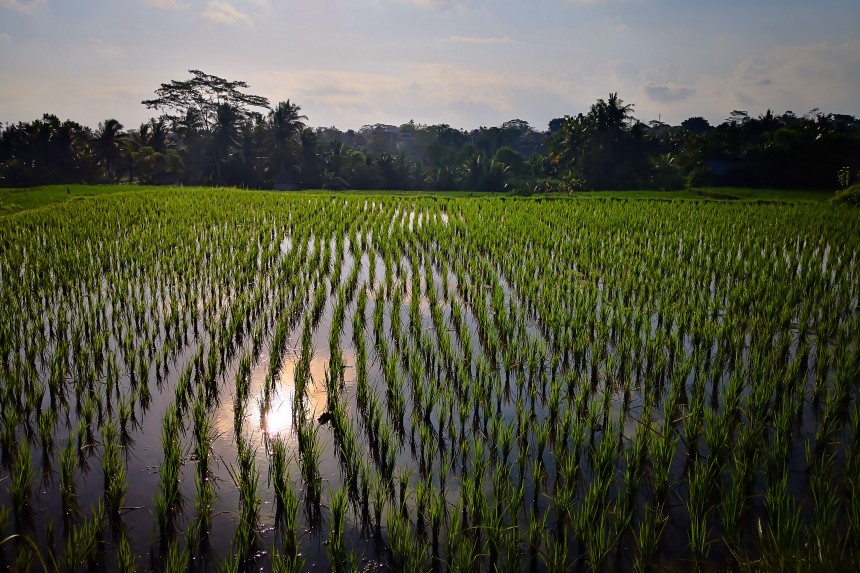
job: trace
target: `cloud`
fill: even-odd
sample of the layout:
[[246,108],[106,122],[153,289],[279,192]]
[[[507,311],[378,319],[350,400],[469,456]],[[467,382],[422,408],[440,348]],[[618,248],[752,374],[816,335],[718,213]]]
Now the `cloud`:
[[502,37],[486,37],[464,36],[449,36],[443,40],[447,42],[481,45],[508,44],[512,43],[513,41],[510,37],[506,36]]
[[0,32],[0,43],[8,42],[12,41],[12,36],[9,34],[4,32]]
[[658,102],[674,102],[686,100],[696,94],[695,88],[668,84],[666,85],[660,85],[653,82],[649,82],[642,86],[643,91],[650,100]]
[[140,0],[145,4],[151,6],[155,8],[166,10],[178,10],[190,8],[190,4],[182,3],[177,0]]
[[45,4],[47,0],[0,0],[0,7],[1,7],[21,12],[31,12],[40,6]]
[[606,97],[605,82],[587,78],[583,73],[520,73],[484,71],[458,65],[413,63],[400,65],[384,72],[322,69],[307,69],[278,72],[273,71],[245,77],[255,90],[275,101],[289,97],[300,103],[311,125],[336,125],[341,129],[358,127],[365,123],[384,123],[399,124],[410,119],[423,123],[445,123],[462,128],[472,128],[481,125],[497,125],[515,117],[522,117],[542,126],[554,116],[583,111],[598,97]]
[[201,12],[201,17],[213,23],[230,25],[237,24],[242,24],[253,27],[253,22],[250,16],[234,7],[230,2],[223,0],[209,0],[206,5],[205,9]]
[[841,43],[814,43],[798,45],[783,45],[769,50],[747,54],[722,72],[680,68],[669,65],[641,71],[636,83],[644,97],[635,107],[639,118],[656,117],[661,112],[665,121],[680,122],[684,117],[697,116],[707,117],[713,123],[722,121],[732,109],[748,110],[751,116],[758,116],[770,108],[777,112],[792,110],[800,114],[816,107],[830,112],[857,114],[857,103],[860,99],[860,37]]
[[799,109],[817,107],[837,107],[860,98],[860,39],[853,39],[841,44],[817,43],[803,45],[783,46],[770,52],[748,57],[737,64],[728,82],[738,100],[747,105],[758,104],[764,106],[773,106],[775,101],[785,101]]

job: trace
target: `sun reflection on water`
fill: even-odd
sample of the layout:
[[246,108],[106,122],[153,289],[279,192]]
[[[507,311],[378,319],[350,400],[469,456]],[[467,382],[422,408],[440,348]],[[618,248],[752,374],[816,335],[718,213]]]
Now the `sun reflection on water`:
[[[250,392],[243,414],[242,438],[254,446],[264,446],[267,439],[280,439],[292,444],[296,439],[294,408],[295,388],[295,370],[298,360],[296,356],[288,355],[280,369],[279,374],[269,398],[268,408],[264,410],[263,403],[265,379],[268,368],[268,356],[264,355],[251,371]],[[305,407],[304,415],[309,419],[315,418],[327,409],[327,395],[324,382],[331,358],[327,353],[315,355],[310,362],[311,379],[306,386]],[[234,435],[234,397],[232,392],[229,399],[224,400],[219,408],[215,423],[217,430],[226,438],[232,439]],[[349,374],[355,361],[355,352],[350,349],[342,350],[343,360]],[[347,377],[345,384],[350,385],[355,381]]]

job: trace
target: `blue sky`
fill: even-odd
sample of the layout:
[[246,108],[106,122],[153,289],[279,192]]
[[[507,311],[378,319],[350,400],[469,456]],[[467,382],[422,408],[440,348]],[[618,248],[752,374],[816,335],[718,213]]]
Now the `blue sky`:
[[673,125],[698,114],[718,124],[737,108],[758,116],[770,107],[779,114],[789,109],[802,116],[811,109],[860,116],[860,2],[853,0],[796,1],[559,0],[0,0],[0,122],[29,121],[49,112],[95,127],[99,121],[114,117],[131,129],[154,114],[139,102],[152,97],[160,83],[189,77],[187,70],[194,69],[250,84],[250,92],[268,97],[274,103],[289,99],[302,107],[310,125],[356,128],[369,123],[446,123],[459,128],[497,125],[518,117],[543,130],[551,118],[587,111],[592,102],[613,92],[635,106],[634,115],[645,122],[658,118]]

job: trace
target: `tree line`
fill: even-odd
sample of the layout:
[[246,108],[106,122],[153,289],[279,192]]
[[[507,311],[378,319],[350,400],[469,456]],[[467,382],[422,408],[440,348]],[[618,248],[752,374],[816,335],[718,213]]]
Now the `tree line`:
[[442,124],[367,125],[358,130],[309,127],[299,105],[288,100],[273,105],[265,98],[247,93],[248,85],[191,69],[191,79],[161,84],[155,98],[141,102],[158,115],[130,130],[115,119],[108,119],[93,129],[49,113],[33,121],[5,125],[0,133],[0,186],[17,187],[69,183],[138,183],[234,186],[268,189],[341,188],[366,189],[512,191],[524,192],[603,189],[675,189],[690,186],[735,186],[832,189],[852,184],[860,169],[860,120],[852,116],[811,111],[799,117],[789,110],[779,116],[770,111],[756,118],[738,109],[716,127],[701,117],[691,117],[675,127],[658,121],[643,122],[633,117],[634,107],[613,94],[594,103],[587,113],[553,119],[543,132],[518,119],[469,131]]

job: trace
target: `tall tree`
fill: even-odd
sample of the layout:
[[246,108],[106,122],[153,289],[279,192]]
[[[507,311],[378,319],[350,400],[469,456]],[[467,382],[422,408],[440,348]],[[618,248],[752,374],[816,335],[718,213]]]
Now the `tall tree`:
[[225,105],[231,107],[237,115],[248,119],[260,113],[252,108],[269,108],[269,100],[261,96],[243,93],[240,89],[248,89],[248,83],[241,81],[232,81],[197,70],[189,70],[193,77],[188,80],[173,80],[168,83],[164,83],[155,91],[157,98],[141,101],[148,108],[163,111],[174,124],[181,124],[187,122],[190,113],[194,114],[204,130],[211,131],[216,127],[219,117],[219,109]]
[[234,148],[238,143],[241,126],[240,114],[236,108],[226,103],[221,103],[216,110],[216,121],[212,129],[210,141],[210,155],[213,163],[216,185],[223,185],[222,167],[229,158]]
[[611,93],[607,100],[600,99],[592,105],[588,114],[565,118],[560,127],[549,139],[549,148],[551,163],[558,174],[568,179],[569,184],[593,189],[598,188],[614,189],[629,188],[646,185],[650,178],[650,171],[647,127],[632,118],[633,106],[624,104],[616,93]]
[[304,188],[318,188],[322,186],[323,182],[323,167],[320,154],[318,138],[316,132],[310,128],[304,128],[300,133],[302,161],[301,183]]
[[276,177],[285,177],[288,173],[290,164],[292,164],[298,147],[298,140],[302,131],[306,127],[303,121],[308,118],[300,113],[301,107],[288,101],[280,102],[268,115],[268,125],[270,133],[271,161]]
[[119,168],[122,158],[123,143],[127,135],[123,131],[123,126],[117,119],[109,119],[100,124],[93,140],[95,150],[103,165],[106,177],[111,182],[116,182],[119,177]]

